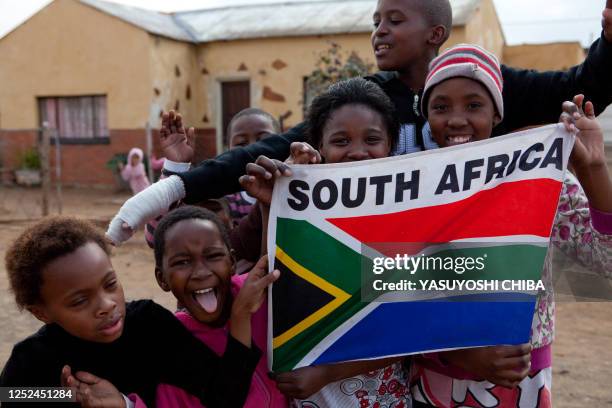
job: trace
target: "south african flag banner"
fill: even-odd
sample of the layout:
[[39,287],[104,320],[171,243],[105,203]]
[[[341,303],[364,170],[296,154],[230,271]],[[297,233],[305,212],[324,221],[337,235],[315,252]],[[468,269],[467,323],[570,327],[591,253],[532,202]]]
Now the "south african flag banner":
[[293,167],[293,176],[279,180],[275,186],[270,214],[268,240],[270,270],[279,269],[282,275],[269,290],[269,365],[272,371],[285,371],[304,366],[488,345],[524,343],[528,341],[537,293],[544,288],[540,279],[568,158],[575,140],[560,124],[545,127],[474,143],[409,155],[361,162]]

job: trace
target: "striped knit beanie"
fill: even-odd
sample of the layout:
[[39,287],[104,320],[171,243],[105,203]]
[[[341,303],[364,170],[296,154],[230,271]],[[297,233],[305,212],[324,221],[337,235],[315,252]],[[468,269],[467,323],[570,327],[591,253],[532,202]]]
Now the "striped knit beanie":
[[468,44],[460,44],[446,50],[431,62],[429,68],[429,72],[426,81],[421,102],[421,111],[427,119],[427,107],[428,99],[432,89],[438,84],[448,79],[458,77],[463,77],[480,82],[489,92],[492,98],[498,113],[502,119],[504,111],[502,94],[503,86],[503,80],[499,61],[495,55],[476,45]]

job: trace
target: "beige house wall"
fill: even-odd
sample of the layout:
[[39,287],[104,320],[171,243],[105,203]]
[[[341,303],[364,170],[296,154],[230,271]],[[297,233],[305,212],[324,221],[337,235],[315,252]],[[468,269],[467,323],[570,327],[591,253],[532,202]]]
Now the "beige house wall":
[[225,42],[216,42],[200,45],[198,49],[198,61],[206,74],[202,75],[205,98],[203,108],[209,121],[201,126],[218,128],[221,122],[220,101],[221,82],[226,81],[247,79],[251,81],[251,105],[267,111],[277,117],[291,111],[291,115],[285,121],[285,126],[292,126],[302,121],[303,78],[312,72],[320,55],[328,49],[331,41],[339,44],[343,53],[347,56],[354,50],[365,62],[374,63],[368,34],[348,34],[346,35],[260,39]]
[[202,109],[204,93],[200,70],[197,61],[197,47],[193,44],[173,40],[153,35],[149,35],[151,81],[148,93],[150,102],[149,111],[149,124],[158,128],[160,112],[172,109],[178,109],[185,118],[185,123],[191,126],[201,126],[201,120],[204,115]]
[[72,0],[58,0],[53,2],[0,41],[0,85],[0,129],[32,129],[39,125],[37,97],[46,96],[71,96],[97,94],[107,94],[108,128],[142,128],[147,118],[150,95],[150,70],[147,33],[118,19]]
[[456,26],[452,28],[450,36],[446,42],[442,46],[440,50],[441,52],[445,49],[461,43],[468,43],[469,41],[466,36],[467,35],[465,26]]
[[562,43],[539,44],[533,45],[527,44],[505,47],[504,52],[504,57],[505,63],[515,68],[535,69],[540,71],[555,70],[565,70],[584,61],[585,57],[585,53],[579,42],[566,42]]
[[500,59],[503,59],[503,55],[505,40],[501,26],[492,0],[482,0],[479,6],[465,26],[465,42],[478,44],[497,55]]

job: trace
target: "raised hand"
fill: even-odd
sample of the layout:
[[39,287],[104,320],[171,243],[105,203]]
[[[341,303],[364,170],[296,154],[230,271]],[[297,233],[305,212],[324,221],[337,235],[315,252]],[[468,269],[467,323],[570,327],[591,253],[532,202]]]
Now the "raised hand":
[[61,382],[62,386],[74,389],[76,401],[86,408],[112,408],[125,407],[125,401],[122,394],[116,389],[112,383],[87,372],[78,372],[73,375],[69,366],[65,366],[62,370],[61,375]]
[[590,207],[603,212],[612,212],[612,179],[608,170],[603,141],[603,132],[595,116],[593,104],[589,102],[583,105],[584,95],[577,95],[572,102],[563,102],[563,112],[560,119],[569,131],[577,132],[575,143],[570,158],[570,162],[589,202]]
[[516,346],[494,346],[463,349],[439,353],[440,359],[463,369],[468,372],[492,383],[509,388],[513,388],[528,375],[531,366],[530,357],[532,348],[530,344],[524,344]]
[[232,308],[232,313],[244,313],[253,314],[259,309],[266,296],[266,288],[280,277],[280,271],[275,270],[271,273],[267,273],[268,260],[266,255],[261,258],[252,269],[235,299]]
[[561,115],[560,120],[565,126],[568,131],[577,133],[575,144],[570,159],[572,165],[577,172],[585,170],[597,169],[606,167],[606,158],[605,154],[602,129],[595,117],[594,105],[588,100],[583,108],[584,99],[584,95],[576,95],[572,102],[568,101],[564,102],[562,106],[563,112]]
[[250,196],[256,198],[262,205],[270,206],[272,195],[274,182],[276,178],[283,176],[291,176],[292,173],[288,165],[278,160],[272,159],[265,156],[259,156],[255,163],[249,163],[246,167],[246,175],[240,177],[239,182],[244,189]]
[[183,125],[180,113],[171,110],[167,113],[162,113],[162,122],[160,130],[160,143],[163,151],[163,155],[168,159],[175,162],[189,162],[193,159],[195,130],[192,126],[186,132]]

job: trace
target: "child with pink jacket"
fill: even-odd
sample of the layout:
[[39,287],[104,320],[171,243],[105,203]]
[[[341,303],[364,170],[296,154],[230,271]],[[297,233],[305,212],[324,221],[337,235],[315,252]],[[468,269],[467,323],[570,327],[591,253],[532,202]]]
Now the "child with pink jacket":
[[136,194],[148,187],[150,183],[147,177],[143,161],[143,151],[139,148],[132,148],[128,155],[127,164],[119,163],[119,169],[120,169],[122,178],[129,184],[133,194]]

